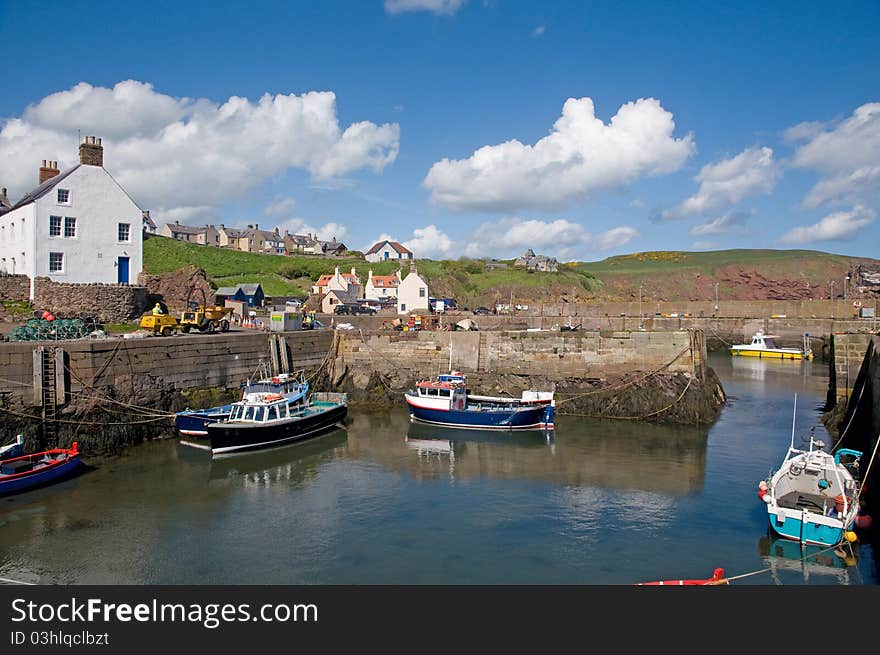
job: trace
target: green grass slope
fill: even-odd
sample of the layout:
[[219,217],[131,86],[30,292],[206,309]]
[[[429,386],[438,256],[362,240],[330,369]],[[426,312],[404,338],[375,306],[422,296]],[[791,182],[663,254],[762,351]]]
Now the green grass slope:
[[[641,285],[643,296],[661,300],[712,299],[717,283],[719,295],[728,299],[828,297],[829,281],[836,280],[840,292],[843,278],[859,262],[880,262],[809,250],[757,250],[741,249],[706,252],[656,251],[612,257],[601,261],[561,264],[558,273],[531,273],[513,267],[513,260],[506,261],[507,268],[487,269],[488,260],[416,260],[418,272],[428,281],[433,297],[455,297],[463,305],[472,306],[502,302],[538,302],[622,300],[637,297]],[[376,276],[392,274],[399,268],[395,262],[369,263],[359,259],[264,255],[197,245],[151,235],[144,243],[144,269],[149,274],[168,273],[192,264],[203,269],[209,279],[216,287],[259,282],[268,296],[306,296],[314,280],[338,266],[343,272],[354,268],[363,281],[371,269]]]

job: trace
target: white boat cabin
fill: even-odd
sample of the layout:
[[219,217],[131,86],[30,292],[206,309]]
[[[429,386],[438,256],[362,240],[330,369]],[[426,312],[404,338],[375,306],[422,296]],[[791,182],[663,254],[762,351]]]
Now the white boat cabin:
[[266,423],[286,419],[299,413],[306,407],[305,397],[298,398],[295,402],[291,402],[280,393],[250,393],[242,402],[234,403],[227,422],[248,423]]

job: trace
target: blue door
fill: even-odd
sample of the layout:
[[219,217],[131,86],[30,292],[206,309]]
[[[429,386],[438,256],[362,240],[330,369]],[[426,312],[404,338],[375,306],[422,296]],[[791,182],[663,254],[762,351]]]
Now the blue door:
[[118,271],[118,283],[129,283],[129,257],[119,257],[117,265]]

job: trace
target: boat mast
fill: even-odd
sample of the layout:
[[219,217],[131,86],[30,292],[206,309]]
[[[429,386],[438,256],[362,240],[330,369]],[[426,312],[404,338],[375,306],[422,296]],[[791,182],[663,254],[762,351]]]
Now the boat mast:
[[449,358],[449,366],[448,370],[451,374],[452,370],[452,366],[453,346],[453,342],[452,335],[450,332]]

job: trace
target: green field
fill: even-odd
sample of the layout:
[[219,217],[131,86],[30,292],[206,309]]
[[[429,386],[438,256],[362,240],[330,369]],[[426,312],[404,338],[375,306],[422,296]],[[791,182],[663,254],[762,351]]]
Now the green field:
[[[504,261],[508,268],[487,269],[488,259],[437,260],[419,259],[416,263],[418,271],[428,282],[433,297],[455,297],[460,304],[470,306],[510,301],[524,302],[594,301],[629,299],[642,292],[657,299],[703,299],[711,297],[717,282],[719,294],[727,298],[760,298],[770,286],[781,285],[773,297],[790,293],[797,298],[799,288],[814,289],[810,293],[820,297],[830,280],[841,280],[860,259],[817,251],[740,249],[704,252],[658,251],[611,257],[597,262],[577,262],[561,264],[558,273],[532,273],[513,267],[513,260]],[[204,246],[153,236],[144,241],[144,269],[149,274],[167,273],[192,265],[202,268],[210,282],[216,287],[259,282],[267,296],[305,296],[320,275],[332,273],[336,265],[343,271],[355,269],[361,279],[366,280],[369,269],[378,276],[392,274],[399,268],[396,262],[368,263],[361,259],[263,255]],[[409,272],[406,264],[402,275]]]

